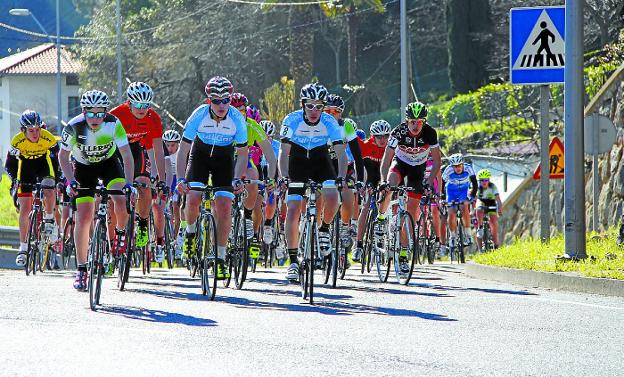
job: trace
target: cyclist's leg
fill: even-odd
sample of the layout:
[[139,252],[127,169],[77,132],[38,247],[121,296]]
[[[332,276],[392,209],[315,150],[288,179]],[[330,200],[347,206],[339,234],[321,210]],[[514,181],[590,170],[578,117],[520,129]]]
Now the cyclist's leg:
[[500,242],[498,230],[499,226],[498,225],[498,215],[494,213],[490,213],[489,215],[490,219],[490,225],[492,238],[494,245],[496,248],[500,247],[501,243]]
[[214,208],[214,213],[217,232],[217,244],[218,258],[225,259],[225,254],[232,221],[232,202],[234,195],[228,191],[218,191],[215,193]]
[[[393,187],[399,185],[403,179],[406,174],[404,171],[404,165],[399,160],[395,159],[393,161],[387,176],[386,179],[388,184]],[[392,195],[386,194],[383,199],[379,205],[379,219],[385,218],[385,214],[390,204],[391,199]]]
[[19,213],[19,222],[20,244],[16,260],[16,264],[21,267],[26,264],[26,254],[28,251],[28,233],[30,224],[29,217],[33,202],[33,198],[32,193],[18,193]]
[[481,249],[482,245],[482,236],[478,236],[480,235],[482,231],[484,212],[483,208],[479,206],[476,209],[477,226],[479,230],[477,232],[477,239],[478,245]]

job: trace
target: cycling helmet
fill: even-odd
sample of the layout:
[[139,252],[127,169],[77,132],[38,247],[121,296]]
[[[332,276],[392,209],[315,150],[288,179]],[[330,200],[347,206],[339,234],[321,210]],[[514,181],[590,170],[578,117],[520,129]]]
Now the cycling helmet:
[[28,109],[23,112],[19,120],[21,127],[25,128],[42,127],[42,121],[39,113],[33,110]]
[[362,129],[357,129],[356,132],[357,137],[362,140],[364,140],[366,137],[366,132]]
[[477,177],[480,180],[487,179],[491,179],[492,175],[489,169],[483,169],[478,172]]
[[252,105],[251,105],[247,107],[246,117],[249,118],[253,119],[258,123],[262,120],[260,112],[256,106]]
[[81,108],[91,108],[98,107],[107,108],[110,106],[110,102],[109,98],[107,94],[101,91],[97,90],[90,90],[82,94],[80,102]]
[[208,97],[216,97],[220,98],[227,97],[231,95],[233,90],[233,86],[231,82],[227,79],[223,77],[219,76],[215,76],[208,81],[205,87],[205,92]]
[[464,163],[464,158],[462,154],[461,153],[457,153],[452,155],[449,157],[449,164],[453,166],[460,165]]
[[145,103],[151,103],[153,98],[153,92],[150,86],[143,82],[134,82],[130,83],[126,91],[127,96],[129,100],[136,102]]
[[326,105],[327,107],[331,107],[343,112],[345,107],[344,101],[341,96],[333,94],[329,94],[328,96],[327,94]]
[[391,131],[391,126],[387,121],[383,120],[377,120],[372,123],[370,127],[370,131],[371,135],[376,136],[385,135],[389,135]]
[[318,83],[311,83],[302,87],[300,94],[300,100],[320,100],[325,101],[328,95],[327,89],[322,85]]
[[262,120],[260,123],[260,124],[264,130],[267,136],[273,136],[274,132],[275,134],[276,127],[274,123],[269,120]]
[[179,133],[175,130],[167,130],[163,135],[162,139],[166,142],[179,142],[181,141],[181,137]]
[[428,113],[428,111],[426,105],[420,102],[416,101],[416,102],[409,103],[406,107],[405,112],[406,118],[409,119],[417,119],[426,118]]
[[231,100],[230,104],[234,107],[238,108],[243,106],[247,106],[248,104],[248,100],[247,98],[244,94],[236,92],[238,93],[233,93],[231,96]]

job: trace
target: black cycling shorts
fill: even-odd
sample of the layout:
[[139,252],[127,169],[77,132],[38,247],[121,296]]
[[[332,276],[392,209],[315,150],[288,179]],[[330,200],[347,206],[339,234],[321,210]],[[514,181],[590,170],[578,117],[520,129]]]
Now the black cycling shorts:
[[394,158],[390,168],[390,172],[397,173],[408,187],[415,189],[415,195],[421,194],[424,192],[423,181],[426,168],[426,164],[419,165],[413,166],[406,163],[396,158]]
[[98,180],[102,180],[102,184],[109,189],[112,184],[119,183],[125,183],[123,166],[119,158],[114,155],[111,157],[98,163],[86,165],[76,161],[74,172],[76,181],[79,183],[80,187],[77,198],[77,203],[92,201],[95,194],[95,190],[98,184]]
[[[305,183],[309,180],[320,183],[330,180],[334,181],[337,176],[334,170],[329,153],[326,146],[315,148],[309,151],[295,144],[290,144],[292,145],[289,158],[289,177],[291,182],[300,182]],[[304,195],[306,191],[302,188],[289,189],[289,195]]]
[[209,145],[196,138],[192,145],[189,157],[185,178],[189,184],[194,183],[198,183],[205,185],[209,183],[209,178],[212,187],[219,188],[223,191],[232,192],[232,182],[234,174],[234,150],[233,146],[226,146],[224,147]]
[[18,163],[17,180],[21,183],[17,195],[18,197],[23,196],[30,196],[37,181],[42,182],[43,179],[48,178],[55,178],[55,168],[50,158],[46,155],[33,159],[19,159]]

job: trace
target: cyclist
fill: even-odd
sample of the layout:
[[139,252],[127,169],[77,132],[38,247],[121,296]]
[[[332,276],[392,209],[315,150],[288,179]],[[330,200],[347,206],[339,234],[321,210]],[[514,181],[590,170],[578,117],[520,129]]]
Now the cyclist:
[[[301,109],[287,115],[283,121],[281,130],[280,171],[284,179],[293,182],[306,182],[311,179],[316,182],[331,182],[344,183],[346,174],[347,160],[343,136],[336,120],[331,116],[322,111],[328,94],[325,87],[317,83],[312,83],[304,86],[300,92],[300,99]],[[285,232],[290,262],[287,272],[287,279],[292,281],[299,279],[299,268],[297,256],[299,241],[299,222],[304,203],[303,198],[304,190],[297,188],[288,190],[287,203],[288,208],[285,226]],[[320,212],[324,216],[317,216],[321,223],[318,233],[319,244],[321,251],[325,256],[330,254],[330,240],[329,227],[337,211],[339,203],[338,190],[325,187],[322,191],[321,197],[317,203]],[[333,170],[327,146],[328,141],[332,143],[338,159],[338,176]]]
[[[433,194],[439,198],[431,201],[431,210],[433,226],[436,236],[434,248],[442,255],[446,254],[446,230],[442,222],[439,205],[439,200],[440,190],[442,186],[442,177],[441,170],[439,170],[434,180],[434,184],[431,188]],[[425,174],[425,179],[428,179],[431,174],[431,170],[433,166],[433,160],[430,154],[427,160]]]
[[[366,140],[362,143],[362,149],[363,164],[365,168],[366,176],[366,186],[372,188],[376,188],[381,180],[380,171],[380,164],[386,148],[391,130],[391,126],[386,120],[377,120],[372,123],[370,127],[370,138]],[[363,249],[363,239],[370,203],[368,200],[363,206],[359,218],[357,232],[357,242],[356,247],[352,255],[352,260],[359,263]]]
[[[417,101],[407,104],[405,111],[405,120],[391,132],[381,165],[381,172],[382,182],[381,187],[396,186],[405,179],[406,185],[415,190],[408,193],[407,209],[414,219],[418,219],[419,209],[419,200],[424,191],[423,183],[433,187],[435,178],[441,166],[441,157],[437,133],[426,121],[428,111],[426,105]],[[379,206],[379,212],[375,232],[377,237],[383,237],[387,227],[386,212],[390,204],[391,196],[387,194]],[[408,273],[410,268],[407,262],[407,250],[401,250],[400,261],[400,269],[402,273]],[[430,177],[423,182],[426,168],[426,162],[430,153],[433,159],[433,164]]]
[[43,188],[44,222],[44,229],[53,243],[58,237],[58,227],[55,221],[56,205],[55,182],[58,169],[57,160],[50,156],[58,154],[58,145],[55,137],[48,131],[42,128],[43,123],[38,112],[31,110],[25,110],[19,118],[21,132],[15,135],[11,141],[5,164],[5,169],[12,181],[17,197],[19,212],[20,247],[16,259],[16,265],[20,267],[25,266],[28,249],[28,241],[29,215],[33,201],[32,187],[35,183],[40,182]]
[[[477,191],[477,178],[471,165],[464,162],[464,157],[460,152],[449,156],[449,164],[443,172],[442,177],[445,187],[447,204],[455,201],[460,202],[462,207],[462,217],[464,228],[464,244],[468,246],[472,242],[470,234],[470,215],[469,202],[473,202]],[[454,247],[458,241],[456,214],[457,209],[454,207],[449,207],[448,225],[450,232],[449,246]]]
[[[172,194],[173,235],[179,234],[181,220],[180,205],[180,200],[179,195],[175,189],[177,184],[176,168],[177,154],[182,136],[175,130],[168,130],[163,133],[162,139],[165,145],[165,168],[167,177],[172,177],[169,190]],[[184,239],[177,238],[176,256],[177,260],[181,258],[181,247]]]
[[[147,156],[152,149],[158,174],[161,180],[165,180],[165,169],[164,152],[162,140],[162,124],[160,116],[151,108],[153,97],[153,92],[150,86],[143,82],[131,82],[127,88],[126,92],[128,100],[110,111],[110,113],[119,119],[126,131],[134,162],[134,178],[136,182],[151,185]],[[154,259],[160,264],[164,259],[164,215],[162,206],[153,206],[151,186],[139,188],[139,195],[136,205],[137,220],[138,224],[135,243],[137,247],[145,247],[149,239],[148,230],[148,222],[150,210],[154,209],[154,222],[157,238],[157,245]],[[157,186],[161,188],[165,187],[164,182],[159,182]],[[116,246],[113,246],[113,253],[116,254]],[[123,234],[117,234],[116,240]]]
[[[482,169],[477,173],[478,183],[479,183],[477,193],[477,212],[476,210],[478,225],[477,238],[481,240],[483,231],[482,227],[484,214],[487,214],[490,219],[490,224],[493,244],[496,249],[500,246],[498,228],[498,217],[503,216],[502,204],[498,190],[495,184],[491,180],[492,173],[487,169]],[[488,208],[496,207],[497,208],[494,212],[490,210]]]
[[[241,93],[233,93],[232,98],[231,105],[239,110],[246,120],[249,153],[249,157],[247,167],[245,174],[245,178],[256,180],[260,178],[260,173],[257,168],[260,164],[261,157],[265,155],[267,160],[269,176],[271,179],[275,176],[277,161],[270,142],[268,140],[264,130],[258,123],[261,119],[259,111],[254,106],[247,106],[248,102],[247,98]],[[246,185],[248,195],[244,203],[244,210],[247,238],[250,239],[249,249],[251,258],[257,258],[260,252],[260,243],[259,245],[257,234],[261,225],[262,214],[261,211],[262,201],[258,199],[259,190],[256,184]]]
[[[59,153],[59,163],[65,176],[70,183],[69,189],[72,196],[76,196],[77,209],[74,236],[78,269],[74,283],[74,289],[83,290],[87,288],[87,272],[86,268],[90,228],[92,224],[94,212],[94,192],[100,178],[105,187],[112,190],[129,189],[133,178],[133,169],[134,163],[125,130],[118,119],[106,111],[110,104],[109,98],[103,91],[91,90],[83,94],[80,102],[82,113],[73,118],[64,128],[62,134],[61,149]],[[128,219],[123,195],[112,195],[112,200],[115,204],[116,230],[121,236],[117,241],[118,253],[125,253],[125,237],[119,229],[125,229]],[[123,164],[116,155],[116,150],[119,150]],[[70,159],[70,152],[74,159],[73,168]]]
[[[216,188],[214,210],[217,232],[217,276],[221,279],[226,278],[228,272],[223,269],[232,217],[231,210],[234,193],[241,193],[244,187],[241,181],[248,163],[247,129],[244,116],[230,104],[233,87],[230,81],[224,77],[216,76],[209,80],[205,87],[205,92],[208,98],[207,103],[196,108],[186,122],[178,152],[176,165],[178,181],[177,188],[180,193],[186,194],[185,217],[187,221],[186,236],[183,249],[186,257],[190,259],[195,253],[195,239],[202,195],[199,191],[189,191],[189,187],[204,187],[211,177],[212,186]],[[234,161],[234,151],[236,151],[236,161]]]
[[[330,94],[327,97],[324,112],[332,115],[337,122],[343,135],[343,141],[346,145],[346,154],[348,159],[347,178],[349,184],[353,187],[357,186],[360,191],[363,188],[364,170],[357,131],[357,125],[351,118],[342,118],[342,113],[344,112],[345,104],[341,96]],[[354,191],[350,190],[344,192],[342,196],[340,237],[343,244],[347,248],[351,247],[353,238],[357,233],[358,202]],[[330,145],[330,154],[335,169],[338,170],[338,160],[334,151],[334,146]],[[352,185],[357,173],[357,185]]]

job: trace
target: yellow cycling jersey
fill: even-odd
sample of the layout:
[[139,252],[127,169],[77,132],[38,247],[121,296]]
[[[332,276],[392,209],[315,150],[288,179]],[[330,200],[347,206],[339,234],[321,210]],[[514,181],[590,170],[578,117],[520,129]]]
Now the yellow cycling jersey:
[[44,156],[57,144],[57,140],[53,134],[46,130],[42,129],[41,128],[39,140],[35,143],[29,140],[23,131],[14,136],[11,142],[11,148],[9,153],[22,159],[36,159]]

